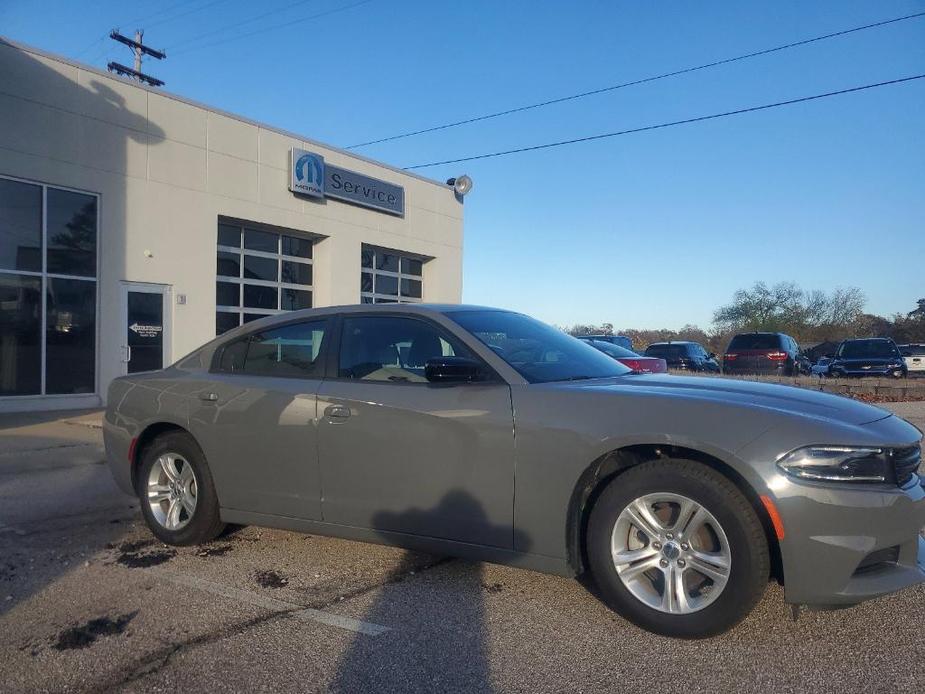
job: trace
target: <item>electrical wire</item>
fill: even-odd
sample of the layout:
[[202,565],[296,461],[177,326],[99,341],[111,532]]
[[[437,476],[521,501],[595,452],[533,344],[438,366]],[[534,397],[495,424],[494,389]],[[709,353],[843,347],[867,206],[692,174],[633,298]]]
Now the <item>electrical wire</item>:
[[705,121],[764,110],[805,102],[897,84],[904,83],[925,78],[925,73],[922,74],[859,86],[819,94],[713,114],[612,132],[507,150],[475,155],[404,167],[404,170],[411,170],[511,155],[521,153],[598,140],[636,133]]
[[596,95],[724,65],[822,41],[925,16],[925,12],[920,12],[823,35],[716,61],[588,91],[456,121],[347,146],[348,150],[420,135],[474,123]]
[[259,29],[250,32],[204,44],[195,45],[185,50],[178,51],[175,55],[182,55],[191,52],[216,46],[233,41],[239,41],[239,40],[270,31],[285,29],[298,24],[348,10],[373,2],[373,0],[362,0],[345,6],[337,7],[312,15]]
[[226,25],[210,31],[197,33],[194,37],[181,41],[174,45],[169,47],[169,50],[199,42],[202,38],[212,36],[242,26],[256,22],[264,18],[284,12],[305,4],[309,2],[315,2],[318,0],[300,0],[283,7],[268,11],[260,14],[232,24]]

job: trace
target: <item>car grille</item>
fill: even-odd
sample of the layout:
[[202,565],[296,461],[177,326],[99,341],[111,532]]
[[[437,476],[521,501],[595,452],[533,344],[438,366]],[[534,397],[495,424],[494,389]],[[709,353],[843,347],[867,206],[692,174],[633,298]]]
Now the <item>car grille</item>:
[[892,453],[892,457],[896,480],[899,486],[905,486],[913,477],[917,473],[921,460],[921,450],[919,445],[916,445],[904,448],[894,449]]

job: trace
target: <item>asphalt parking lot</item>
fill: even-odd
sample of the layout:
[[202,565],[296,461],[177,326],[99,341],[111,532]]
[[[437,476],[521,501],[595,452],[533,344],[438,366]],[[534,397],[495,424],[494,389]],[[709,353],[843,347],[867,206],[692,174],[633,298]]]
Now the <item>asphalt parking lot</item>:
[[[793,623],[779,587],[772,583],[755,612],[734,631],[710,641],[684,642],[651,636],[611,613],[580,582],[521,570],[407,552],[403,550],[257,528],[241,528],[204,547],[174,549],[155,542],[142,523],[136,502],[115,489],[105,464],[95,416],[58,415],[3,415],[0,427],[0,691],[162,691],[180,687],[232,691],[451,691],[582,692],[645,688],[657,691],[922,691],[925,656],[925,588],[921,587],[840,612],[805,612]],[[893,403],[887,406],[925,429],[925,403]]]

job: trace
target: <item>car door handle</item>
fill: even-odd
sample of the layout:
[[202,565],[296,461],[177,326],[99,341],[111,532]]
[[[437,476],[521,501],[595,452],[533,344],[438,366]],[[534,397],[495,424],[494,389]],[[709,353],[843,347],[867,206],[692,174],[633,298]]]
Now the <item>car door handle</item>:
[[213,392],[206,392],[204,393],[200,393],[199,396],[200,400],[211,402],[215,402],[219,399],[217,394]]
[[352,413],[348,407],[340,405],[331,405],[324,409],[325,416],[332,419],[337,419],[339,420],[349,418]]

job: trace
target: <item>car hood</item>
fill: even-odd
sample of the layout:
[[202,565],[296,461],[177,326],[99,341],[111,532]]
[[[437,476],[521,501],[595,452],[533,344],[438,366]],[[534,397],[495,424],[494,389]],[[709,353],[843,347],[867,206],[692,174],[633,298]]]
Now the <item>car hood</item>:
[[736,405],[750,408],[770,410],[784,414],[827,419],[854,425],[866,424],[892,416],[889,411],[844,397],[802,388],[734,379],[664,375],[631,375],[614,378],[561,383],[561,387],[615,391],[625,395],[644,392],[649,395],[696,401],[706,401]]

